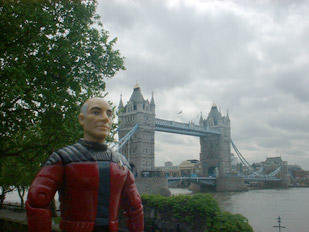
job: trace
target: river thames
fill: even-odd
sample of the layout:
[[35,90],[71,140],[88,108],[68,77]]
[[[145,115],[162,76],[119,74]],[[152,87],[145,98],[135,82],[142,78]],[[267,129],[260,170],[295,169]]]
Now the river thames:
[[[278,232],[279,228],[275,228],[272,226],[278,226],[277,217],[281,216],[281,225],[287,228],[281,228],[281,232],[309,232],[309,188],[289,188],[287,189],[269,189],[251,190],[244,192],[219,192],[211,193],[218,202],[221,208],[232,213],[238,213],[248,218],[250,224],[253,228],[255,232]],[[172,194],[190,194],[191,192],[185,189],[171,189]]]
[[[309,188],[289,188],[287,189],[269,189],[251,190],[244,192],[218,192],[210,193],[216,199],[223,210],[233,213],[238,213],[248,218],[250,224],[253,228],[255,232],[278,232],[279,228],[275,228],[272,226],[278,226],[277,217],[281,216],[281,226],[287,227],[281,229],[281,232],[309,232]],[[20,202],[16,192],[7,195],[6,202]],[[189,190],[185,189],[171,188],[172,194],[192,194]]]

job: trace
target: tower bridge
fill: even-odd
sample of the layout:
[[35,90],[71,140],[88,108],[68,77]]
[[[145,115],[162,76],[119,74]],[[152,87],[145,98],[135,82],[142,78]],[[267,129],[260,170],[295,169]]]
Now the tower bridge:
[[120,99],[118,120],[119,118],[119,127],[118,134],[120,140],[126,136],[134,126],[139,125],[134,134],[121,148],[121,153],[126,156],[130,163],[134,165],[136,174],[139,176],[144,171],[150,171],[154,169],[155,143],[155,131],[180,134],[199,137],[201,149],[200,156],[200,160],[202,164],[203,176],[214,175],[216,167],[218,169],[220,176],[230,172],[231,159],[230,136],[230,120],[228,115],[222,116],[215,104],[211,107],[209,115],[205,120],[201,115],[198,126],[192,123],[185,123],[172,121],[161,119],[155,117],[155,103],[153,95],[150,101],[143,98],[140,86],[136,85],[130,98],[126,105],[123,104],[122,98]]
[[[142,176],[142,172],[154,170],[155,144],[155,131],[187,135],[192,136],[196,136],[200,138],[200,159],[203,177],[215,176],[216,169],[221,178],[229,176],[228,179],[220,181],[217,177],[216,184],[221,183],[222,189],[230,189],[225,186],[236,186],[236,188],[241,188],[239,182],[240,177],[229,177],[231,166],[231,144],[242,161],[245,160],[231,140],[231,134],[230,119],[228,113],[224,117],[215,104],[213,104],[207,118],[204,119],[201,114],[198,126],[192,123],[185,123],[161,119],[155,117],[155,109],[156,107],[153,95],[150,101],[143,97],[140,86],[137,84],[134,89],[129,101],[124,105],[121,97],[118,108],[119,112],[118,118],[119,120],[119,127],[118,132],[120,143],[119,148],[121,153],[126,156],[129,162],[134,168],[134,172],[136,176]],[[242,176],[242,182],[244,185],[244,179]]]

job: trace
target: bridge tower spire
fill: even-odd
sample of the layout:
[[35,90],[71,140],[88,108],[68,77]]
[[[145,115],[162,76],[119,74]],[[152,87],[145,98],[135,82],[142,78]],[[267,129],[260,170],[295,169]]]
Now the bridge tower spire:
[[152,91],[152,96],[150,104],[150,108],[153,113],[155,113],[155,105],[156,107],[154,99],[154,94]]
[[120,100],[118,108],[119,111],[123,109],[123,104],[122,97],[122,93],[120,96]]
[[118,132],[119,140],[125,136],[136,124],[139,124],[138,128],[134,134],[125,145],[121,148],[120,152],[125,155],[129,162],[132,167],[133,165],[133,171],[136,175],[141,176],[143,171],[149,171],[154,169],[154,146],[155,124],[155,105],[153,95],[152,96],[151,103],[147,100],[144,99],[141,89],[138,83],[136,83],[129,101],[127,103],[119,113],[118,119],[119,121],[119,128]]
[[199,123],[200,126],[203,126],[204,122],[203,116],[202,115],[202,111],[201,113]]

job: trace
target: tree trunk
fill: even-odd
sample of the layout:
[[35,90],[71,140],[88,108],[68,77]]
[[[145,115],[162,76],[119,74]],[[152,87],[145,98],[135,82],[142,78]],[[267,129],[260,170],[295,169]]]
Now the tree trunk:
[[5,188],[1,186],[1,190],[0,201],[0,209],[2,209],[4,200],[5,200],[5,196],[6,192],[5,194]]
[[24,206],[24,200],[25,190],[25,186],[17,186],[18,194],[20,198],[21,207],[23,210]]
[[1,187],[0,202],[0,210],[3,206],[3,204],[5,199],[5,195],[9,192],[13,191],[15,188],[8,187],[8,189],[5,188],[7,187],[1,186],[0,187]]

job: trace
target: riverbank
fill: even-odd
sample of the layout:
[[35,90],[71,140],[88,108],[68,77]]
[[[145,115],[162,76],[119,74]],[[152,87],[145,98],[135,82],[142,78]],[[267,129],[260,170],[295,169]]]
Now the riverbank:
[[[203,232],[206,230],[210,232],[218,231],[222,231],[223,227],[225,232],[233,232],[237,231],[242,232],[253,232],[252,228],[248,223],[247,219],[241,215],[222,211],[219,206],[218,202],[209,194],[190,194],[188,195],[180,194],[176,196],[165,197],[158,195],[142,195],[142,200],[144,208],[144,219],[145,231],[172,232]],[[4,214],[15,215],[15,217],[1,218],[1,226],[7,226],[5,227],[0,227],[1,231],[18,231],[22,232],[26,231],[26,219],[25,212],[20,212],[21,210],[17,212],[9,212],[9,209],[3,210]],[[123,232],[127,232],[125,223],[125,219],[121,213],[119,216],[119,226]],[[22,221],[17,221],[16,218],[22,218]],[[10,208],[14,211],[14,205]],[[17,215],[18,212],[22,217]]]
[[[282,220],[282,225],[287,227],[287,229],[282,231],[307,232],[309,227],[308,215],[309,215],[308,199],[309,193],[309,187],[292,187],[285,189],[257,189],[244,192],[231,192],[215,193],[217,192],[210,193],[218,202],[221,208],[232,213],[239,213],[245,216],[254,229],[255,232],[277,232],[279,231],[272,227],[277,225],[277,217],[280,216]],[[186,194],[193,194],[189,189],[170,188],[172,195]],[[20,202],[16,193],[15,197],[8,195],[6,201],[10,199],[16,202]]]

